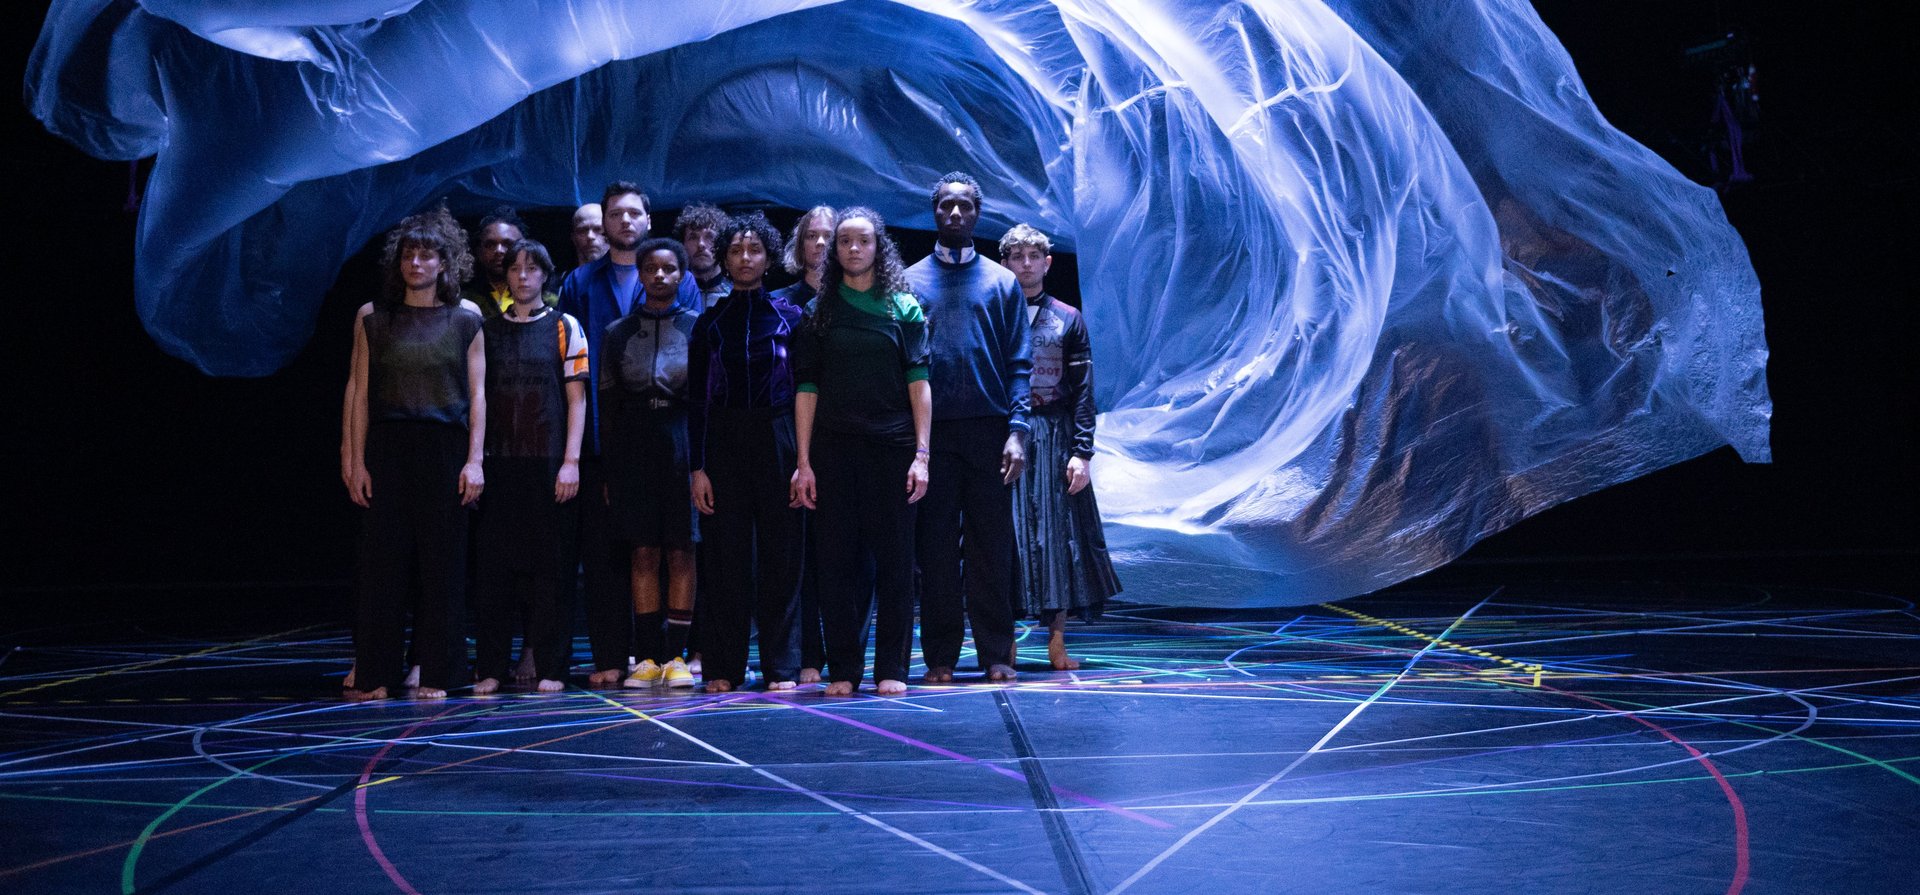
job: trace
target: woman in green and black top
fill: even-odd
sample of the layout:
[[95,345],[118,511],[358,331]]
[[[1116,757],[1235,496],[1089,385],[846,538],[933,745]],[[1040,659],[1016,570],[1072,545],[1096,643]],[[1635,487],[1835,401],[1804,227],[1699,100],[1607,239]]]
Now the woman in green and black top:
[[912,568],[914,553],[913,504],[925,495],[931,411],[928,337],[920,306],[907,290],[904,269],[879,213],[858,206],[841,212],[819,294],[794,341],[797,466],[791,485],[793,504],[814,510],[820,604],[826,644],[830,696],[850,696],[864,674],[866,620],[871,602],[878,600],[875,629],[875,676],[881,696],[905,692],[913,622]]

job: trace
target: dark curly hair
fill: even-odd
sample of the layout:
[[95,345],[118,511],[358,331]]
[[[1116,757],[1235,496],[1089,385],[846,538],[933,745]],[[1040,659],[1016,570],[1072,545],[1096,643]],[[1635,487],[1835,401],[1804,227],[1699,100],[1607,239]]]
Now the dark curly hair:
[[[835,228],[835,211],[831,206],[819,205],[810,209],[796,222],[790,235],[783,248],[782,261],[783,266],[788,273],[799,276],[804,274],[800,244],[809,226],[815,219],[824,218],[830,232]],[[830,255],[832,248],[830,244],[827,251]]]
[[683,276],[691,276],[689,255],[683,243],[675,239],[660,237],[653,237],[642,241],[636,248],[636,265],[643,264],[645,259],[653,253],[663,249],[671,252],[674,256]]
[[717,234],[715,249],[724,270],[726,255],[736,238],[744,234],[751,234],[759,239],[769,258],[769,267],[776,251],[781,247],[780,233],[765,217],[763,213],[757,211],[746,215],[729,218]]
[[433,250],[439,254],[442,264],[436,283],[436,297],[441,304],[456,305],[461,301],[460,287],[473,273],[473,259],[466,234],[443,203],[433,209],[404,218],[388,232],[381,258],[384,280],[380,299],[383,304],[399,304],[405,299],[406,285],[400,273],[398,261],[405,250],[418,247]]
[[[836,215],[835,234],[835,248],[828,253],[820,291],[821,299],[834,294],[846,276],[837,254],[837,230],[853,219],[866,219],[874,225],[876,242],[873,293],[885,300],[890,315],[897,317],[897,310],[890,298],[895,295],[911,294],[912,290],[896,246],[887,231],[885,221],[878,212],[868,207],[855,206],[840,210]],[[813,315],[814,325],[822,331],[832,326],[830,302],[819,300]]]
[[713,205],[701,201],[683,208],[676,221],[674,235],[684,243],[686,234],[689,229],[707,229],[718,233],[726,224],[727,218],[726,214]]
[[486,216],[482,218],[472,236],[475,245],[485,238],[486,231],[495,224],[503,224],[515,228],[523,238],[531,231],[513,207],[501,204]]
[[971,194],[976,210],[983,210],[983,197],[980,185],[976,179],[967,173],[958,171],[952,171],[938,179],[932,186],[930,193],[930,202],[937,209],[943,188],[950,183],[960,183],[966,186]]

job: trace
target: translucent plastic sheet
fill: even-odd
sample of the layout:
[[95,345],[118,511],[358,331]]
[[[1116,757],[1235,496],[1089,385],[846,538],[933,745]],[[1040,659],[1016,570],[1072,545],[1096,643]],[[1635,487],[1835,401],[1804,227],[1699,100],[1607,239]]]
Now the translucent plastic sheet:
[[986,185],[983,236],[1029,220],[1076,252],[1102,393],[1097,485],[1129,596],[1158,601],[1228,605],[1307,603],[1374,589],[1445,563],[1478,539],[1546,507],[1731,442],[1748,460],[1766,460],[1768,414],[1758,282],[1716,199],[1602,121],[1558,44],[1521,0],[1252,0],[1240,3],[1082,0],[768,2],[303,3],[62,0],[54,4],[28,72],[28,102],[49,128],[103,159],[158,155],[139,226],[136,297],[145,325],[168,350],[215,374],[266,375],[307,341],[319,301],[345,258],[397,218],[447,194],[461,211],[496,203],[569,206],[618,176],[643,181],[664,208],[694,199],[875,205],[899,225],[931,228],[926,184],[949,168],[973,171]]

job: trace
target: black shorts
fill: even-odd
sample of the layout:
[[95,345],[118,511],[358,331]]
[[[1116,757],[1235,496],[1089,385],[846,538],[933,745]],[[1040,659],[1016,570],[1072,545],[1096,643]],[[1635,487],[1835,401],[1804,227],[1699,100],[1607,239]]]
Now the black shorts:
[[699,540],[697,513],[691,501],[689,458],[685,410],[676,409],[629,411],[618,421],[623,434],[615,450],[604,457],[608,486],[609,513],[615,538],[637,546],[687,546]]

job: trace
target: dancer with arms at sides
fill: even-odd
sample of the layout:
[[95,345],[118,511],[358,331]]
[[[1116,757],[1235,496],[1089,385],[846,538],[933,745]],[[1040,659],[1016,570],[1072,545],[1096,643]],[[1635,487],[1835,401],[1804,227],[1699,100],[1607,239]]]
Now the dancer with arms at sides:
[[356,315],[341,470],[351,499],[364,509],[358,556],[355,623],[355,686],[343,692],[348,700],[384,699],[399,689],[404,673],[404,639],[411,581],[420,584],[413,634],[422,674],[415,698],[445,698],[448,689],[465,679],[465,641],[458,623],[465,586],[468,509],[483,493],[486,358],[480,309],[460,297],[460,284],[473,267],[464,232],[443,207],[407,218],[389,232],[381,261],[387,277],[380,300],[362,306]]
[[[830,206],[820,205],[809,209],[795,224],[783,250],[783,265],[787,273],[801,277],[800,281],[773,292],[774,297],[804,309],[819,292],[827,256],[832,247],[836,211]],[[814,547],[815,526],[805,525],[802,575],[799,594],[798,635],[789,648],[797,651],[800,668],[795,680],[799,684],[819,683],[826,659],[818,599],[817,566]]]
[[804,541],[802,511],[790,506],[789,482],[796,466],[793,424],[793,380],[789,348],[802,317],[801,309],[766,292],[763,278],[780,243],[779,234],[759,212],[727,221],[718,235],[717,248],[733,287],[696,321],[689,359],[690,406],[689,438],[694,506],[701,512],[705,613],[703,677],[707,692],[728,692],[745,682],[750,628],[758,626],[761,670],[770,691],[794,688],[798,657],[791,649]]
[[1089,621],[1099,617],[1107,600],[1121,591],[1108,552],[1091,482],[1096,412],[1093,394],[1093,367],[1089,337],[1081,313],[1046,293],[1043,280],[1053,264],[1049,237],[1027,224],[1015,225],[999,243],[1002,264],[1013,273],[1027,301],[1033,364],[1030,382],[1032,439],[1027,469],[1013,487],[1013,529],[1021,563],[1021,607],[1024,615],[1040,618],[1049,628],[1048,658],[1055,671],[1077,670],[1079,662],[1068,654],[1064,640],[1064,622],[1069,612]]
[[490,486],[478,513],[478,603],[476,610],[477,695],[495,692],[508,673],[513,626],[526,606],[525,652],[532,656],[540,692],[563,689],[570,654],[570,602],[563,597],[571,578],[569,545],[578,523],[575,508],[585,415],[588,354],[584,332],[577,321],[552,307],[556,302],[545,290],[554,268],[545,246],[534,240],[522,240],[511,247],[505,276],[514,302],[483,325],[487,355],[487,402],[490,412],[486,443]]
[[[684,657],[694,612],[695,572],[694,544],[700,538],[691,496],[687,425],[688,351],[698,313],[676,302],[687,265],[687,252],[676,240],[650,239],[637,246],[638,272],[645,300],[605,330],[599,386],[608,488],[605,496],[616,537],[632,546],[630,588],[636,620],[635,645],[640,661],[623,684],[628,687],[691,687],[695,683]],[[661,587],[663,564],[667,580],[663,637]]]
[[828,665],[828,696],[851,696],[864,674],[868,611],[877,603],[874,645],[876,691],[885,697],[904,693],[912,645],[914,506],[928,491],[927,455],[933,404],[929,382],[927,326],[878,212],[858,207],[841,211],[819,294],[795,344],[797,467],[791,483],[792,504],[814,510],[820,598]]

